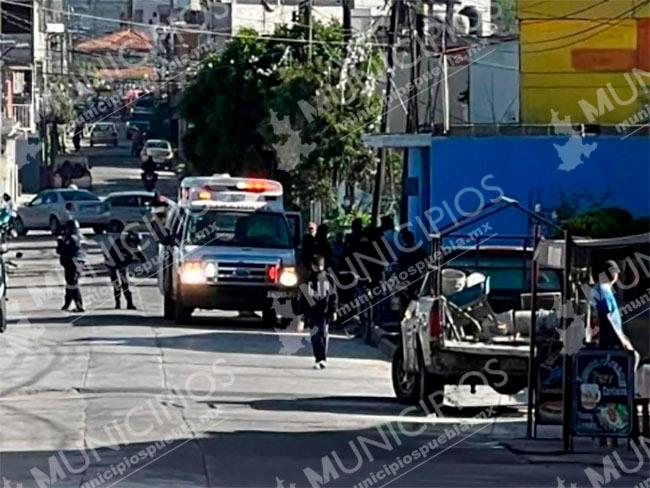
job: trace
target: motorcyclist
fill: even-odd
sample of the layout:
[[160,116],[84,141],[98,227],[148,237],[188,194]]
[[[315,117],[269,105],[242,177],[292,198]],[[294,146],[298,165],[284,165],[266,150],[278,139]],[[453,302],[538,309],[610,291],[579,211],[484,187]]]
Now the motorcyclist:
[[79,222],[73,218],[66,223],[63,235],[58,239],[57,246],[57,253],[60,258],[60,264],[63,266],[66,285],[65,298],[62,310],[66,312],[74,300],[75,303],[75,312],[80,313],[84,312],[81,294],[78,283],[80,275],[80,271],[84,261],[84,255],[81,243],[81,236]]
[[152,156],[149,156],[146,161],[142,163],[141,168],[144,174],[150,174],[155,173],[157,168]]
[[107,267],[114,291],[115,305],[115,309],[121,309],[121,296],[124,295],[128,310],[136,310],[129,286],[128,266],[137,262],[145,262],[145,257],[140,247],[141,240],[137,233],[130,231],[124,236],[110,236],[104,244],[102,249],[105,261],[105,266]]

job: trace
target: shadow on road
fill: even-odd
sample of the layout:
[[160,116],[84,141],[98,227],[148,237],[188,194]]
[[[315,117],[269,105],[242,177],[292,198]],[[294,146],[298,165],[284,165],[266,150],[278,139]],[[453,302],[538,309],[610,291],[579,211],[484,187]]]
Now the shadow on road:
[[[71,325],[75,327],[146,327],[157,328],[162,331],[155,337],[126,336],[112,333],[76,338],[72,343],[110,342],[115,345],[127,347],[140,347],[163,348],[201,352],[268,355],[275,354],[305,357],[311,357],[312,353],[309,344],[309,334],[274,330],[270,328],[261,329],[262,323],[258,317],[201,317],[194,320],[191,326],[179,327],[158,316],[143,315],[122,310],[81,315],[68,314],[31,317],[32,322],[40,326],[57,325]],[[379,354],[376,350],[353,339],[332,334],[330,341],[330,357],[376,359]],[[21,322],[13,317],[8,324],[13,325]]]
[[[295,411],[360,415],[403,415],[407,418],[414,417],[422,418],[427,417],[422,410],[399,404],[393,397],[364,396],[330,396],[323,397],[292,399],[266,399],[250,402],[251,407],[258,410],[273,411]],[[458,418],[473,418],[485,411],[485,406],[460,406],[442,405],[439,412],[443,417]],[[495,417],[521,417],[521,414],[517,408],[506,406],[495,406],[493,412]]]

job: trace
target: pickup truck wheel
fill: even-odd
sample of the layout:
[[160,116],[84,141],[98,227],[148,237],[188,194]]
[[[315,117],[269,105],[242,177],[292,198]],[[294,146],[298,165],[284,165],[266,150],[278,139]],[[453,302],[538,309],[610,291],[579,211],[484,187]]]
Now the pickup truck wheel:
[[175,301],[174,314],[175,323],[178,325],[184,325],[190,322],[193,309],[189,307],[184,306],[179,300]]
[[404,369],[404,361],[402,348],[399,344],[393,356],[392,365],[392,381],[394,390],[398,401],[403,404],[412,405],[417,404],[420,398],[418,375],[413,373],[406,372]]
[[418,375],[418,391],[422,393],[419,402],[420,406],[424,409],[426,414],[438,413],[444,401],[444,386],[445,384],[444,377],[428,372],[422,360],[420,360]]
[[169,320],[175,320],[175,301],[167,294],[165,294],[164,297],[163,309],[163,313],[164,319]]

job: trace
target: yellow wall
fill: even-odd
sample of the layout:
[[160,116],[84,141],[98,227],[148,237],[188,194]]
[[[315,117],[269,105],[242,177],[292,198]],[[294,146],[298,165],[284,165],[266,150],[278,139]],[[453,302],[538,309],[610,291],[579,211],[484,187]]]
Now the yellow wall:
[[[549,124],[552,111],[557,111],[561,117],[570,116],[573,123],[617,124],[636,114],[650,99],[645,91],[650,91],[650,8],[648,0],[547,0],[520,0],[519,7],[521,50],[521,122],[531,124]],[[598,98],[604,109],[599,114],[590,109],[589,105],[598,107]],[[634,102],[627,103],[631,95]]]

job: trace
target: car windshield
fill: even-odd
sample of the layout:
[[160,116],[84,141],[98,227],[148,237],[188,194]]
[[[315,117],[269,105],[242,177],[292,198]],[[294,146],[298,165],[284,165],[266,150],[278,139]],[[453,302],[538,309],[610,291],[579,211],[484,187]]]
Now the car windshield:
[[60,192],[61,195],[64,201],[68,202],[71,201],[100,201],[99,197],[90,192],[80,190],[78,191],[73,190],[64,191]]
[[148,141],[146,145],[148,147],[146,148],[163,149],[169,149],[169,144],[165,141]]
[[100,124],[98,124],[94,126],[94,130],[99,131],[106,131],[106,132],[114,130],[112,125]]
[[276,248],[291,248],[291,243],[287,221],[282,214],[261,212],[250,213],[219,211],[209,211],[190,215],[187,236],[187,240],[189,244],[204,246],[209,245],[215,246],[219,245],[230,246],[254,246]]
[[[490,277],[490,287],[495,290],[529,290],[531,285],[530,267],[531,263],[529,258],[523,259],[523,256],[497,256],[464,254],[450,260],[445,267],[459,269],[469,273],[474,271],[484,273]],[[541,269],[539,275],[538,286],[541,291],[557,291],[561,289],[559,277],[554,271],[547,269]]]

